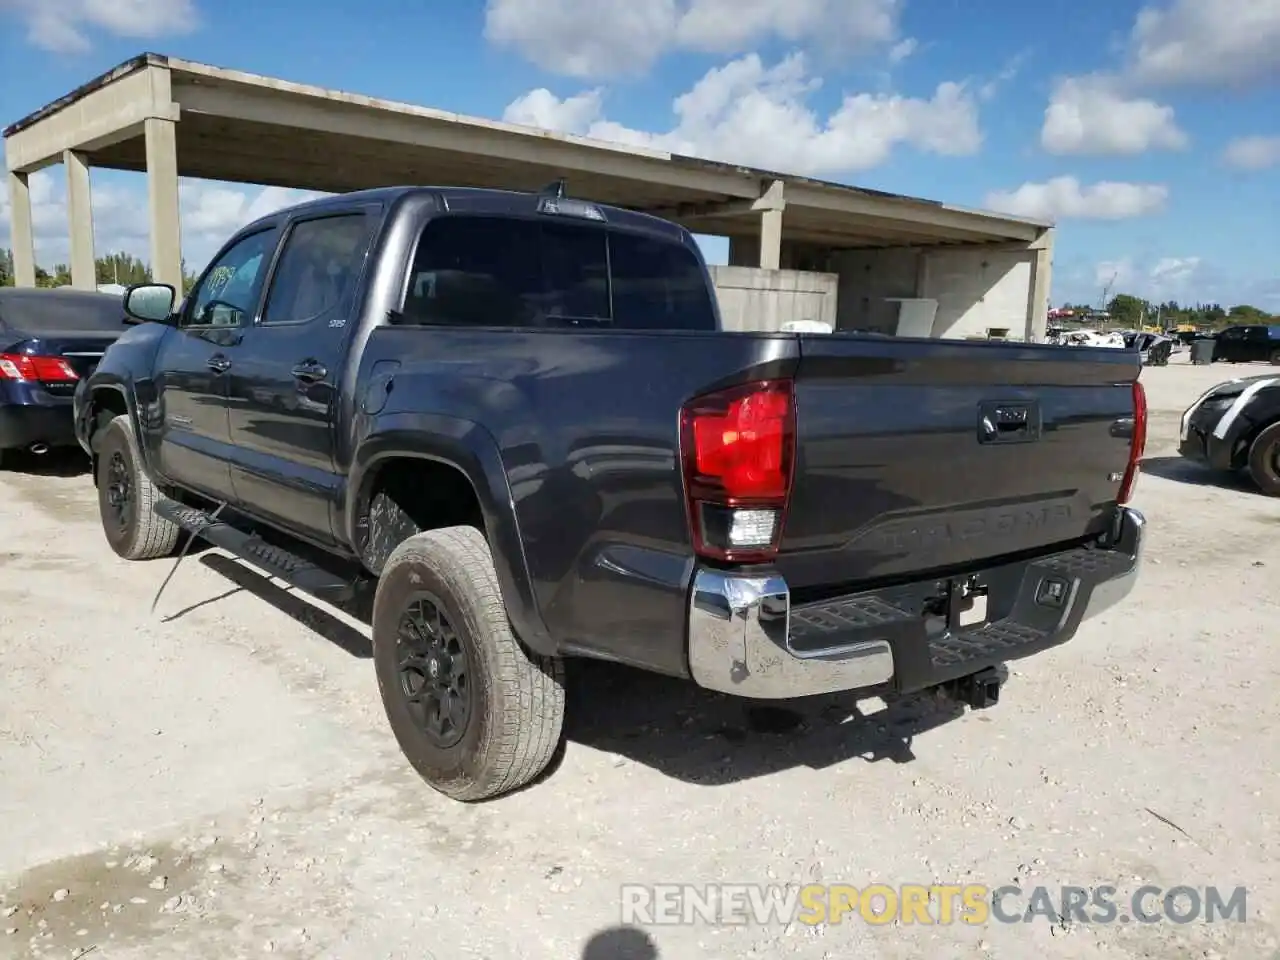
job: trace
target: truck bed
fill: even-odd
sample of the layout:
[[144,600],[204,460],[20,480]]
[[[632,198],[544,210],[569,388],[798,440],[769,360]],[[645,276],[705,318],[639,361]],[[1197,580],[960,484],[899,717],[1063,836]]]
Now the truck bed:
[[1114,518],[1120,479],[1126,468],[1138,359],[1126,351],[888,338],[852,334],[670,333],[601,330],[392,327],[375,328],[361,360],[365,370],[393,371],[398,383],[379,417],[442,415],[482,425],[492,436],[506,473],[530,578],[546,628],[570,652],[576,650],[678,675],[689,672],[682,646],[666,635],[685,616],[694,568],[688,508],[682,479],[679,411],[691,398],[752,380],[780,379],[794,382],[796,449],[793,483],[777,558],[751,568],[784,575],[799,598],[816,600],[887,581],[927,578],[938,570],[988,567],[1003,558],[1079,544],[1103,531]]

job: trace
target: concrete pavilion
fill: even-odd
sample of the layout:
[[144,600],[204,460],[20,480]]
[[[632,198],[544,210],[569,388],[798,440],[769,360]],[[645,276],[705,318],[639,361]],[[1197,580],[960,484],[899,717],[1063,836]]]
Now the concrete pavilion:
[[1015,340],[1043,335],[1051,278],[1053,231],[1050,224],[631,146],[612,144],[290,82],[149,53],[133,58],[3,129],[12,211],[12,240],[18,285],[35,285],[35,263],[28,179],[31,173],[60,162],[66,170],[73,286],[95,288],[90,166],[143,172],[147,175],[152,269],[157,280],[180,284],[179,176],[338,192],[400,182],[536,189],[565,176],[571,195],[664,215],[698,233],[728,236],[730,268],[719,268],[717,282],[763,295],[816,292],[829,299],[827,313],[843,328],[889,328],[902,300],[936,302],[935,336],[972,336],[1003,329]]

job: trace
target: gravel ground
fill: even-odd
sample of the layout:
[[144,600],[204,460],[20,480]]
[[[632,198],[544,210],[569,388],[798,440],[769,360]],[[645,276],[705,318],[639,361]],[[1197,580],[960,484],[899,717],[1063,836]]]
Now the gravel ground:
[[[1210,383],[1249,369],[1175,364],[1144,372],[1154,415],[1148,465],[1136,499],[1151,521],[1151,558],[1133,598],[1062,648],[1017,664],[997,708],[962,716],[922,700],[892,706],[823,698],[789,711],[760,710],[668,680],[592,663],[575,668],[567,747],[555,774],[535,787],[486,805],[458,806],[432,793],[408,771],[382,719],[363,624],[298,597],[212,550],[186,560],[152,614],[148,608],[171,563],[128,564],[112,556],[100,532],[92,483],[70,461],[36,462],[0,478],[0,957],[128,958],[261,956],[348,958],[806,958],[1266,958],[1280,955],[1276,909],[1280,653],[1271,645],[1277,600],[1271,587],[1280,564],[1280,503],[1173,460],[1180,411]],[[714,882],[959,883],[1118,886],[1120,900],[1139,885],[1248,888],[1248,922],[1092,924],[1040,916],[1019,924],[655,925],[643,931],[622,926],[621,884]]]

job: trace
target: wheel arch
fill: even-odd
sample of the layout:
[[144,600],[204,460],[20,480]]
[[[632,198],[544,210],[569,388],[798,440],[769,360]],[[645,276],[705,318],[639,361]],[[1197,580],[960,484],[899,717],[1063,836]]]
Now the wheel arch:
[[[410,472],[424,480],[447,483],[451,477],[472,496],[481,530],[488,542],[507,614],[521,639],[540,654],[556,655],[558,646],[547,629],[537,603],[505,469],[495,440],[483,427],[470,421],[429,415],[396,415],[382,422],[359,444],[350,470],[342,520],[346,540],[368,571],[376,576],[398,542],[389,544],[377,535],[378,517],[372,516],[375,495],[386,488],[387,478]],[[440,527],[463,521],[468,505],[460,505],[444,514]]]
[[[78,411],[76,430],[91,460],[93,477],[96,485],[97,477],[98,445],[100,436],[107,426],[117,415],[128,415],[136,433],[137,429],[136,406],[130,393],[124,384],[113,381],[90,384],[84,404]],[[146,450],[140,443],[139,448],[146,469]]]
[[1249,399],[1237,419],[1239,426],[1231,431],[1231,463],[1233,468],[1242,468],[1247,465],[1252,446],[1262,432],[1280,421],[1280,375],[1275,382],[1260,390]]

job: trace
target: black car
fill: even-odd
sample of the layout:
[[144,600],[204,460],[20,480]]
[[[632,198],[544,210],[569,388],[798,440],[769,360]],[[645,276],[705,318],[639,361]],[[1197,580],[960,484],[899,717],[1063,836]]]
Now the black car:
[[1268,362],[1280,365],[1280,325],[1242,325],[1225,328],[1216,336],[1212,359],[1216,361],[1239,362]]
[[1269,496],[1280,496],[1280,377],[1264,375],[1227,381],[1210,389],[1186,410],[1182,416],[1179,453],[1184,457],[1224,471],[1247,470],[1258,487]]
[[53,448],[77,446],[72,411],[73,394],[78,381],[92,372],[108,346],[123,332],[124,313],[120,296],[72,289],[1,288],[0,293],[0,462],[13,450],[27,450],[40,455]]

